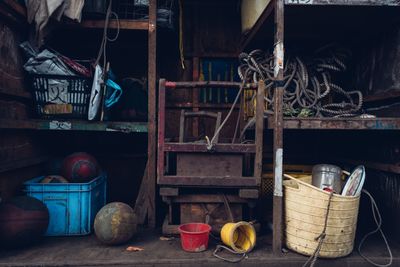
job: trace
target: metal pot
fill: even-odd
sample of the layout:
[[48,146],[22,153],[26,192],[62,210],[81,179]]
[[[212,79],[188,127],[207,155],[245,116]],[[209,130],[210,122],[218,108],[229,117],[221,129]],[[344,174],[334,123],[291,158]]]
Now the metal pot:
[[333,190],[336,194],[341,192],[341,179],[342,171],[340,167],[334,165],[326,164],[320,164],[314,166],[312,172],[312,185],[324,190],[331,191]]

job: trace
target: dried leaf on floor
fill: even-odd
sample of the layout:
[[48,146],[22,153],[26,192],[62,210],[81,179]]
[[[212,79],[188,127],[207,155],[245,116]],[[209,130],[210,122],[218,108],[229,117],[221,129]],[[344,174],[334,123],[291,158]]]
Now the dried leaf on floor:
[[160,238],[161,241],[170,241],[175,239],[175,238],[171,236],[172,237],[168,237],[162,236]]
[[132,252],[143,251],[144,249],[139,247],[131,246],[130,246],[126,248],[126,251]]

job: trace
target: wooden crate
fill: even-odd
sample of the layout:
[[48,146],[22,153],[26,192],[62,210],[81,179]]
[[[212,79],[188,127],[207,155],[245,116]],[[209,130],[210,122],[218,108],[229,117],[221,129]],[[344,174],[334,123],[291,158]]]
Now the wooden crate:
[[238,177],[242,176],[243,164],[243,155],[235,154],[221,154],[199,153],[177,153],[177,175],[182,176],[221,176],[219,177],[228,176]]

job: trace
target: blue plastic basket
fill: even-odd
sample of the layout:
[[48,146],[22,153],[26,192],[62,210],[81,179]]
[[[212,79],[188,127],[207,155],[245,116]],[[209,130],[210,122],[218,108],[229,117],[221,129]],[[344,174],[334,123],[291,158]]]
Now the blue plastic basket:
[[44,184],[38,183],[45,177],[43,176],[32,179],[24,183],[25,188],[24,190],[27,194],[40,200],[45,203],[49,211],[50,216],[50,220],[46,235],[49,236],[59,236],[86,235],[91,233],[95,217],[97,213],[106,203],[106,173],[101,175],[88,183],[70,183],[66,184],[58,183],[52,183]]

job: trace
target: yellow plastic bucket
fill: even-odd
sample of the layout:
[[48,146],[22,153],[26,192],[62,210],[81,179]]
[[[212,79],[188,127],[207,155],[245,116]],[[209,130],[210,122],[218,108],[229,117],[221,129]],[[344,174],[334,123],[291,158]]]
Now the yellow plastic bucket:
[[225,224],[221,230],[221,239],[225,245],[229,246],[235,251],[241,253],[247,253],[251,251],[254,247],[256,243],[256,233],[253,225],[247,222],[242,221],[235,223],[229,223]]

